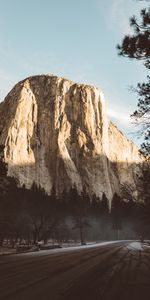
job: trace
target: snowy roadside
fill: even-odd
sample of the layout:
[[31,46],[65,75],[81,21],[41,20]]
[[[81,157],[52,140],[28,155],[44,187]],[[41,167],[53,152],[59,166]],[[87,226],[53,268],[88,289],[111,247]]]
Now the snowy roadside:
[[45,254],[51,255],[50,254],[74,251],[77,251],[87,249],[94,248],[111,244],[123,242],[127,242],[129,241],[117,240],[119,241],[107,241],[88,243],[86,245],[82,245],[82,246],[78,244],[79,245],[63,245],[62,248],[50,249],[46,250],[34,251],[30,251],[19,253],[15,250],[17,249],[10,249],[9,251],[2,249],[4,250],[0,251],[0,255],[6,255],[10,254],[22,256],[31,256],[29,255],[39,256]]
[[37,251],[32,250],[26,251],[24,251],[19,253],[16,248],[14,249],[4,247],[0,248],[0,255],[8,255],[12,254],[21,255],[41,255],[44,253],[49,253],[47,254],[55,253],[72,251],[77,250],[99,247],[100,246],[107,245],[115,242],[121,242],[119,241],[109,241],[105,242],[103,241],[101,242],[95,242],[87,243],[86,245],[74,244],[63,244],[61,248],[49,249],[44,249]]
[[5,255],[16,254],[16,249],[9,248],[7,247],[0,247],[0,255]]
[[144,243],[138,242],[140,241],[126,240],[118,240],[116,241],[107,241],[88,243],[86,245],[82,245],[82,246],[78,244],[76,245],[62,245],[62,248],[51,249],[36,251],[30,251],[19,253],[18,253],[16,249],[0,248],[0,255],[9,255],[14,254],[12,255],[27,256],[34,255],[39,256],[45,254],[51,255],[50,254],[66,252],[82,250],[87,249],[94,248],[102,246],[105,246],[118,243],[125,242],[129,243],[126,247],[130,250],[135,250],[133,251],[140,250],[144,250],[144,248],[149,248],[150,250],[150,246],[149,241],[145,241]]

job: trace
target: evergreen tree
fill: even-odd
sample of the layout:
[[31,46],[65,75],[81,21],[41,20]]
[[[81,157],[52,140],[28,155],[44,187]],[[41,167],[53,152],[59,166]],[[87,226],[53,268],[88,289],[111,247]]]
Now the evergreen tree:
[[[133,35],[126,35],[123,40],[121,45],[117,45],[119,55],[140,61],[142,61],[148,71],[150,68],[150,6],[141,10],[140,15],[140,21],[134,15],[130,20],[130,25],[133,30]],[[139,134],[144,136],[144,142],[141,146],[143,151],[146,155],[150,155],[150,76],[147,76],[147,82],[139,83],[134,90],[139,96],[138,101],[138,108],[132,115],[132,117],[135,121],[140,127]]]
[[87,216],[80,213],[81,214],[79,214],[75,217],[73,218],[73,222],[74,224],[73,229],[79,229],[80,239],[81,245],[84,245],[86,243],[85,238],[85,229],[91,227],[91,225],[90,224]]
[[108,214],[109,213],[109,209],[108,200],[104,192],[102,198],[100,205],[100,210],[102,214]]
[[116,232],[116,236],[117,240],[119,239],[119,235],[120,231],[122,228],[122,205],[121,200],[118,194],[115,193],[112,200],[112,208],[111,212],[112,216],[112,222],[113,228]]

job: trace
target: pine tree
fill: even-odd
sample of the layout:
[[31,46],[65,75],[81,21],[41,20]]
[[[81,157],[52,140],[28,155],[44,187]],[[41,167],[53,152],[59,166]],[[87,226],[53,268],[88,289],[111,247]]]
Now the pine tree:
[[[146,69],[149,70],[150,68],[150,6],[141,10],[140,15],[140,21],[134,15],[130,20],[130,25],[133,30],[133,35],[127,35],[124,37],[121,45],[117,45],[118,53],[119,55],[140,61],[142,61]],[[146,155],[150,155],[150,76],[147,76],[147,82],[138,83],[135,89],[131,88],[138,94],[138,108],[131,116],[137,125],[139,125],[139,135],[143,134],[144,141],[141,146],[142,150]]]
[[116,232],[116,236],[117,240],[119,239],[119,235],[120,231],[122,228],[122,205],[121,200],[118,194],[115,193],[112,200],[112,208],[111,212],[112,216],[112,222],[113,228]]

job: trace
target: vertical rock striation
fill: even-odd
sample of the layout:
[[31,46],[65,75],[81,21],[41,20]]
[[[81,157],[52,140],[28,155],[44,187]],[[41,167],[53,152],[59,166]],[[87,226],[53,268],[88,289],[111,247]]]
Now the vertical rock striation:
[[59,195],[64,189],[68,189],[75,185],[80,193],[84,185],[91,196],[94,192],[100,199],[104,192],[108,199],[112,199],[114,192],[120,192],[120,188],[121,184],[130,184],[136,190],[137,181],[141,170],[140,166],[142,159],[139,155],[137,147],[120,132],[117,127],[108,121],[105,109],[104,98],[102,92],[92,86],[76,84],[66,79],[48,75],[30,77],[17,84],[11,91],[0,105],[0,145],[4,145],[4,152],[5,160],[8,164],[8,174],[17,178],[20,184],[25,184],[27,188],[30,188],[34,182],[43,188],[49,195],[54,184]]

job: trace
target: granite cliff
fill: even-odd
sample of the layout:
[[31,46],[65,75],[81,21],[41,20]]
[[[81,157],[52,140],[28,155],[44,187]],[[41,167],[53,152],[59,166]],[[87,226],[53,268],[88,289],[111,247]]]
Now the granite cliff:
[[88,85],[77,84],[65,79],[50,75],[42,75],[30,77],[18,83],[10,92],[5,99],[0,105],[0,145],[4,146],[4,154],[5,160],[8,164],[8,175],[16,177],[21,185],[25,184],[28,189],[34,182],[44,188],[49,195],[54,184],[58,194],[74,185],[75,185],[80,193],[84,185],[89,194],[95,193],[101,199],[103,192],[111,202],[114,192],[120,193],[120,188],[122,184],[129,184],[136,195],[136,188],[139,175],[140,177],[142,159],[139,155],[137,147],[122,134],[113,123],[109,122],[106,114],[103,93],[96,88]]

